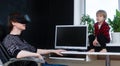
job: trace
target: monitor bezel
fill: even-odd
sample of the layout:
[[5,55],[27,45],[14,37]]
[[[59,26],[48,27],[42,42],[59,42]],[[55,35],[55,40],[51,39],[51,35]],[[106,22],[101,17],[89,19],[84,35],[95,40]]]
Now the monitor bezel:
[[[56,25],[55,32],[55,49],[72,49],[83,50],[87,50],[88,44],[88,26],[86,25]],[[57,36],[57,28],[60,27],[86,27],[86,46],[82,47],[82,46],[77,47],[79,46],[57,46],[56,42]]]

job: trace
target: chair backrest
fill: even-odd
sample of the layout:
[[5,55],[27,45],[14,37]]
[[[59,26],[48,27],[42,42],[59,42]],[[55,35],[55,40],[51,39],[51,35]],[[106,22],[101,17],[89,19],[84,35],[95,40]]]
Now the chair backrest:
[[0,41],[0,58],[2,61],[4,63],[8,61],[9,61],[10,57],[11,58],[8,53],[6,49]]

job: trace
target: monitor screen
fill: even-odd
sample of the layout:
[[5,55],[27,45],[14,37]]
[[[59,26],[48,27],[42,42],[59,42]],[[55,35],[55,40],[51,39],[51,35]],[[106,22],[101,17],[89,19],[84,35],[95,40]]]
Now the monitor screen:
[[59,48],[70,49],[78,49],[82,50],[83,49],[87,49],[87,26],[85,25],[73,26],[75,25],[58,25],[56,26],[55,37],[55,48]]

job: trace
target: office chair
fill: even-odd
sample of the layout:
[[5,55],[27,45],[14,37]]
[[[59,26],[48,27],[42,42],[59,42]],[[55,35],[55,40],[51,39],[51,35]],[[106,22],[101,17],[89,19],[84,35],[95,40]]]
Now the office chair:
[[[41,63],[45,63],[45,61],[41,59],[33,57],[27,57],[16,59],[18,58],[11,58],[6,49],[6,47],[5,49],[1,42],[0,41],[0,47],[1,61],[3,62],[3,66],[23,66],[25,62],[28,62],[32,64],[33,62],[35,65],[35,62],[37,66],[41,65],[39,64]],[[34,66],[34,65],[33,64],[33,66]]]

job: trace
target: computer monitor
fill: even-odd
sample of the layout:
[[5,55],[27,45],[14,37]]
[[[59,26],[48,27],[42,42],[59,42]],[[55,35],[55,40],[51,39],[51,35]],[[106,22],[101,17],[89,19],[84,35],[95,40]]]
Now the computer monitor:
[[87,34],[88,32],[87,25],[81,25],[77,26],[73,25],[56,25],[55,36],[55,48],[68,49],[73,49],[82,50],[86,50],[87,48],[87,46],[88,42],[87,44],[88,38]]

